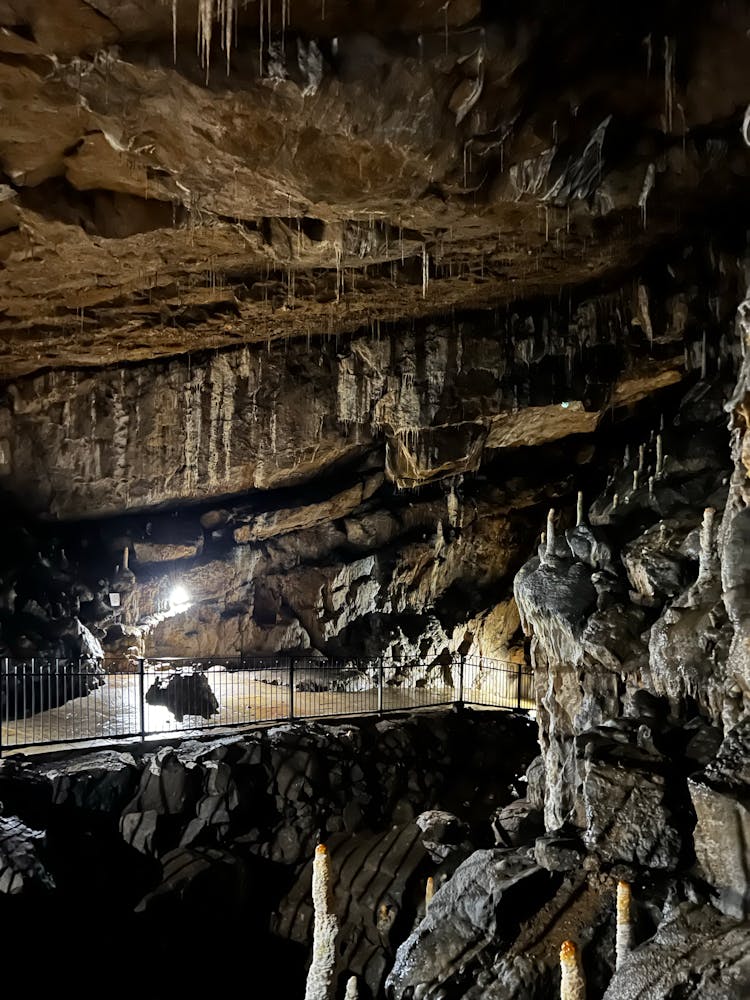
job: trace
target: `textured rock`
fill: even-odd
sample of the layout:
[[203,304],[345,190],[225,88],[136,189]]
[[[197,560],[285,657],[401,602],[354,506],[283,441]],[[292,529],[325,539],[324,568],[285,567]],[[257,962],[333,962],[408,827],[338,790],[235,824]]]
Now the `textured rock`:
[[646,995],[654,1000],[666,1000],[677,995],[687,998],[710,998],[714,1000],[732,1000],[745,994],[750,988],[750,960],[748,956],[750,933],[747,924],[739,924],[721,917],[709,907],[683,905],[660,926],[654,938],[635,950],[613,977],[604,995],[605,1000],[635,1000]]
[[499,947],[513,938],[521,921],[530,914],[548,889],[551,876],[533,865],[515,871],[513,865],[506,866],[504,851],[477,851],[455,871],[453,876],[435,895],[425,917],[411,937],[400,947],[386,985],[387,995],[397,1000],[417,989],[424,999],[437,996],[442,988],[484,949],[490,946]]
[[734,917],[747,917],[750,911],[750,721],[746,719],[728,733],[717,754],[704,771],[690,778],[689,787],[697,822],[694,834],[696,855],[706,877],[720,892],[718,904],[723,911]]
[[39,887],[49,889],[53,888],[54,884],[38,855],[38,847],[44,840],[44,832],[30,829],[16,817],[0,817],[0,893],[11,895],[19,894]]

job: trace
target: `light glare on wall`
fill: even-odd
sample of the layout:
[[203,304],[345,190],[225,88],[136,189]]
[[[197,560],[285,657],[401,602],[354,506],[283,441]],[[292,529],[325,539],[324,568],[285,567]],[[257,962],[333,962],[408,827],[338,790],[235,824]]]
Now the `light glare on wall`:
[[176,612],[186,610],[190,603],[190,597],[189,593],[185,587],[181,585],[176,585],[172,590],[169,597],[170,610]]

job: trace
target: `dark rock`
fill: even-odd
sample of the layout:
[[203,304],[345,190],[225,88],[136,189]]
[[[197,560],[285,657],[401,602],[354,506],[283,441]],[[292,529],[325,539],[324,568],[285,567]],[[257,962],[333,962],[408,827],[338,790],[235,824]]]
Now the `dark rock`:
[[750,720],[746,720],[727,734],[715,758],[702,773],[691,776],[689,783],[690,794],[697,818],[694,836],[696,855],[706,877],[719,893],[717,904],[728,915],[740,918],[750,915],[750,763]]
[[450,813],[438,810],[420,813],[415,822],[421,833],[421,842],[433,861],[439,864],[444,861],[459,849],[469,834],[466,824]]
[[0,817],[0,893],[11,895],[21,894],[35,888],[54,889],[54,883],[39,857],[39,847],[44,844],[45,835],[43,831],[32,830],[16,817]]
[[552,872],[573,871],[579,869],[585,850],[580,838],[562,833],[553,833],[537,838],[535,843],[534,853],[537,864],[542,868]]
[[437,997],[441,991],[449,991],[463,970],[486,951],[496,954],[514,938],[521,923],[538,907],[552,887],[554,876],[533,865],[508,862],[507,853],[499,850],[482,850],[471,855],[436,893],[424,918],[411,935],[399,948],[386,984],[387,995],[394,1000],[413,995],[412,991],[419,989],[421,997]]
[[673,1000],[678,997],[688,1000],[735,1000],[750,994],[750,929],[747,924],[739,924],[719,915],[709,906],[682,904],[659,927],[654,937],[634,950],[613,977],[604,995],[604,1000]]
[[146,704],[164,706],[172,713],[178,722],[182,722],[187,715],[207,719],[219,712],[219,704],[206,676],[201,671],[188,674],[176,673],[170,675],[166,681],[158,676],[145,695]]

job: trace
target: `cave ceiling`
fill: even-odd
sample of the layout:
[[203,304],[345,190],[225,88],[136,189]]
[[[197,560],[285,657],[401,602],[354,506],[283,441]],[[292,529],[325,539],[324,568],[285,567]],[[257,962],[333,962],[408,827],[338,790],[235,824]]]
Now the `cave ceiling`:
[[226,347],[307,338],[504,304],[633,275],[648,256],[735,213],[746,197],[749,158],[740,133],[750,95],[749,12],[743,3],[514,3],[303,0],[227,3],[234,20],[227,24],[217,4],[205,4],[202,25],[197,0],[0,0],[0,379],[60,368],[115,365]]

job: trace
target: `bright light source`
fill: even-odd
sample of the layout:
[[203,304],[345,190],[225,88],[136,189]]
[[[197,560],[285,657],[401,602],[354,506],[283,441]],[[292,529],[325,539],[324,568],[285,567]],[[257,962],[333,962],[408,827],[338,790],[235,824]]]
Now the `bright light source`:
[[565,409],[569,408],[570,404],[569,401],[564,401],[560,403],[561,407]]
[[170,593],[169,599],[170,609],[173,611],[184,610],[190,604],[190,596],[186,588],[181,585],[176,585]]

